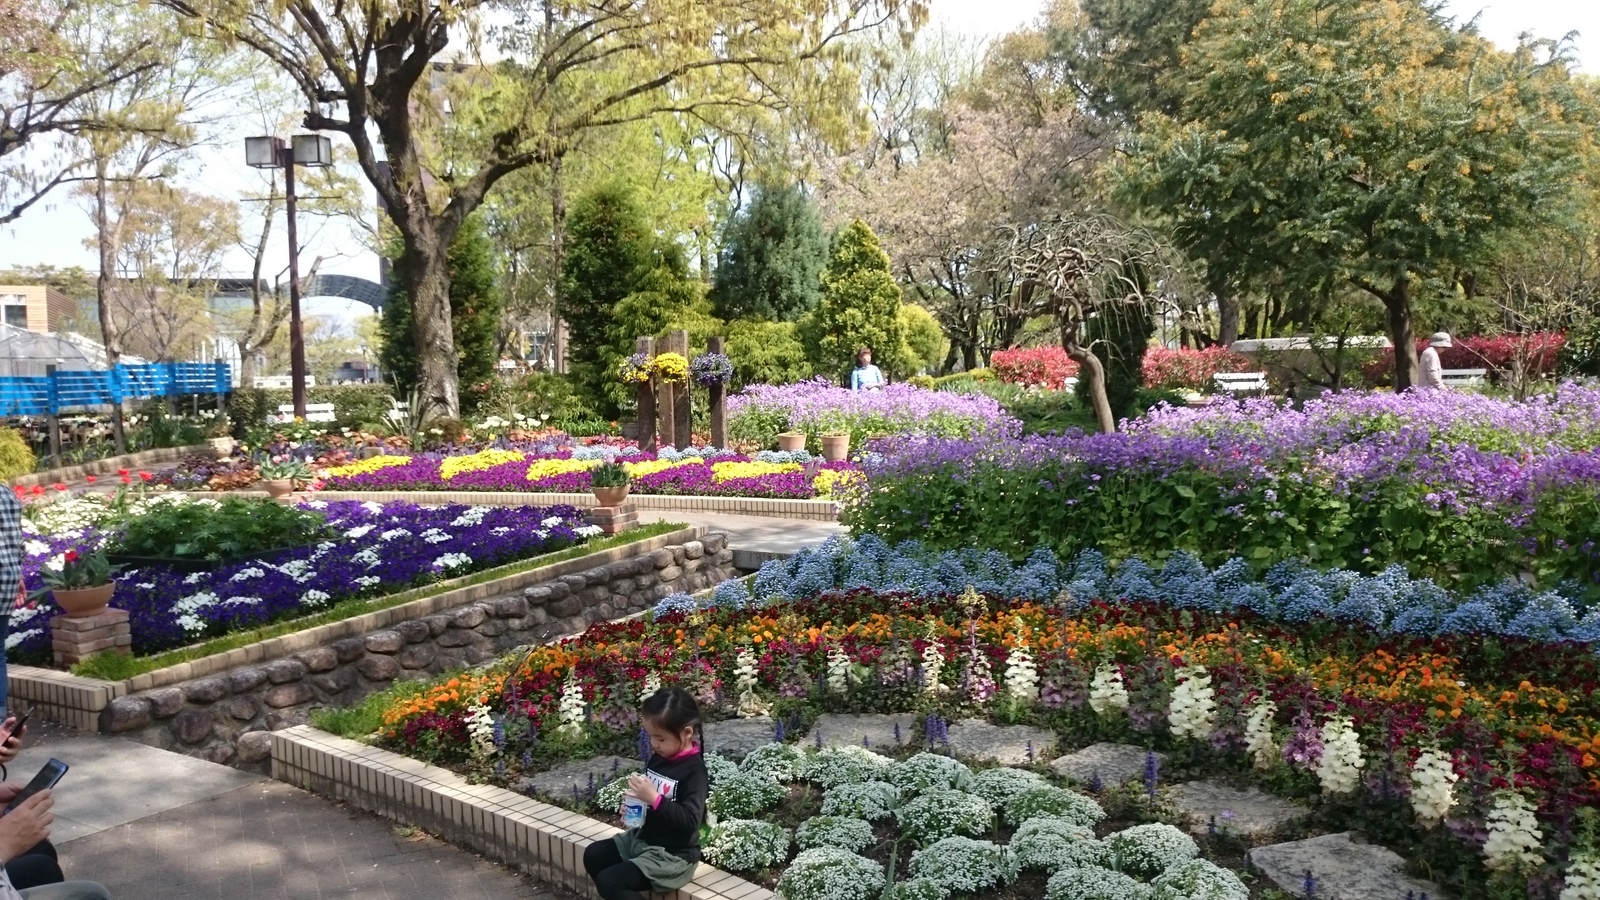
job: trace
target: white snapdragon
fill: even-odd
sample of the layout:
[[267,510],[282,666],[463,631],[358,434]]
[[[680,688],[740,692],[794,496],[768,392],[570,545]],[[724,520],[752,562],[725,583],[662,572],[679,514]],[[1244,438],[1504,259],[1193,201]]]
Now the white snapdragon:
[[741,695],[755,688],[757,681],[757,667],[756,656],[752,648],[743,645],[737,652],[734,671],[735,679],[735,690]]
[[1349,793],[1359,785],[1360,771],[1364,765],[1359,738],[1349,717],[1332,717],[1322,728],[1321,737],[1324,748],[1316,773],[1324,791],[1331,794]]
[[1019,634],[1018,642],[1011,650],[1007,657],[1005,676],[1005,690],[1008,695],[1027,702],[1032,702],[1038,699],[1039,693],[1038,688],[1039,680],[1035,661],[1026,643]]
[[1109,664],[1101,664],[1096,670],[1091,682],[1088,701],[1092,710],[1099,714],[1103,715],[1114,709],[1126,709],[1129,704],[1129,696],[1120,670]]
[[1245,730],[1246,752],[1252,760],[1255,768],[1261,770],[1271,769],[1280,760],[1280,749],[1274,737],[1273,724],[1277,706],[1270,700],[1262,700],[1253,707],[1247,719]]
[[1510,791],[1501,791],[1494,796],[1492,807],[1487,817],[1488,835],[1483,847],[1486,865],[1491,869],[1517,868],[1523,866],[1536,866],[1544,861],[1540,849],[1542,834],[1537,821],[1534,807],[1520,794]]
[[842,694],[847,691],[850,679],[850,668],[851,664],[848,656],[841,647],[835,646],[828,651],[826,670],[826,682],[830,693]]
[[653,670],[648,670],[644,676],[641,688],[641,699],[646,698],[661,690],[662,686],[661,676]]
[[1564,878],[1564,886],[1558,900],[1600,900],[1600,854],[1591,851],[1574,855]]
[[575,737],[581,734],[586,723],[586,705],[581,686],[574,672],[569,674],[563,687],[559,705],[560,724],[557,729],[559,733]]
[[923,682],[922,686],[924,693],[937,693],[943,689],[942,678],[945,661],[942,646],[936,641],[930,641],[921,653]]
[[1179,669],[1176,674],[1178,681],[1171,695],[1169,714],[1169,722],[1172,733],[1176,736],[1186,736],[1201,740],[1208,738],[1214,729],[1216,712],[1215,696],[1211,678],[1203,666],[1196,665]]
[[1411,777],[1411,803],[1418,818],[1424,825],[1431,826],[1440,822],[1455,804],[1453,788],[1459,776],[1454,770],[1450,757],[1435,747],[1422,750],[1412,768]]
[[495,753],[494,738],[494,716],[486,704],[479,702],[469,706],[465,722],[472,746],[473,753],[481,757],[486,757]]

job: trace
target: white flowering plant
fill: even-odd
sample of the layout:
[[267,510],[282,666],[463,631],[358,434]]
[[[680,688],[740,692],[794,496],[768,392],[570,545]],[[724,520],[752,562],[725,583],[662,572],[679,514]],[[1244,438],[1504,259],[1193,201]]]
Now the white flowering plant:
[[1002,808],[1007,822],[1018,826],[1034,817],[1043,816],[1059,817],[1086,827],[1092,827],[1105,818],[1106,813],[1099,803],[1089,797],[1067,789],[1051,786],[1028,790],[1013,796],[1005,802]]
[[888,774],[893,764],[891,759],[862,747],[846,746],[823,749],[810,753],[800,771],[800,777],[825,789],[844,784],[881,780]]
[[1235,873],[1204,859],[1195,859],[1174,866],[1155,878],[1151,884],[1154,900],[1250,900],[1250,890]]
[[1151,900],[1153,891],[1150,886],[1120,872],[1097,866],[1063,868],[1050,877],[1046,886],[1045,900]]
[[796,829],[795,840],[798,847],[803,850],[821,847],[834,847],[852,852],[860,852],[873,841],[873,830],[870,823],[862,819],[839,816],[817,816],[805,821]]
[[702,855],[713,864],[728,871],[749,872],[770,868],[781,863],[787,858],[791,843],[790,832],[778,825],[761,821],[742,819],[728,819],[710,827],[701,844]]
[[1209,737],[1215,727],[1216,709],[1215,697],[1211,677],[1202,665],[1181,667],[1176,673],[1177,683],[1171,694],[1169,712],[1169,726],[1173,736],[1204,740]]
[[1116,710],[1126,710],[1129,705],[1129,695],[1121,672],[1115,665],[1103,664],[1097,667],[1091,682],[1088,702],[1094,712],[1101,715],[1107,715]]
[[1507,790],[1495,793],[1487,819],[1488,833],[1483,848],[1486,866],[1492,870],[1514,870],[1525,867],[1536,867],[1545,860],[1541,850],[1542,836],[1533,805],[1519,793]]
[[1108,865],[1111,860],[1109,848],[1099,840],[1091,829],[1062,818],[1045,816],[1030,819],[1017,829],[1009,843],[1022,868],[1053,873],[1063,868]]
[[782,785],[763,775],[736,771],[710,790],[707,809],[719,819],[750,819],[779,804],[787,794]]
[[703,755],[703,760],[707,769],[709,786],[714,790],[731,778],[738,775],[743,771],[739,765],[726,757],[715,753],[707,753]]
[[868,781],[859,783],[843,784],[826,791],[821,808],[821,814],[829,816],[845,816],[874,821],[887,817],[900,805],[900,791],[894,785],[881,781]]
[[740,768],[748,773],[761,775],[779,783],[788,783],[798,777],[802,765],[805,761],[805,754],[793,745],[774,742],[756,748],[748,753],[740,764]]
[[1007,767],[999,767],[980,771],[973,775],[970,784],[964,789],[986,799],[995,807],[1001,807],[1010,799],[1029,790],[1050,786],[1048,780],[1038,773],[1027,770]]
[[971,894],[1015,881],[1020,871],[1016,857],[1009,848],[987,841],[961,837],[947,837],[912,855],[907,869],[912,875],[929,879],[958,894]]
[[623,775],[599,787],[596,791],[591,803],[595,809],[605,814],[614,814],[619,810],[623,800],[629,789],[628,783],[630,775]]
[[837,848],[823,847],[800,852],[787,868],[777,882],[777,893],[787,900],[876,900],[885,887],[885,873],[881,864]]
[[1199,847],[1192,837],[1175,827],[1161,822],[1135,826],[1107,836],[1104,840],[1119,871],[1143,878],[1154,878],[1172,867],[1199,857]]
[[924,846],[934,843],[944,838],[958,835],[977,836],[987,833],[994,825],[994,812],[988,801],[976,795],[954,790],[932,789],[901,805],[894,813],[898,825],[905,836]]
[[921,752],[904,761],[895,763],[889,771],[888,780],[900,789],[904,797],[936,789],[967,790],[974,776],[970,768],[953,757]]
[[1421,824],[1430,827],[1441,822],[1455,803],[1454,786],[1460,776],[1455,772],[1451,758],[1436,747],[1422,749],[1413,765],[1411,773],[1411,804]]
[[898,881],[889,887],[881,900],[944,900],[949,895],[949,891],[937,881],[922,876]]
[[1321,734],[1323,753],[1315,771],[1324,791],[1330,794],[1344,794],[1353,791],[1360,783],[1360,771],[1364,764],[1359,738],[1350,719],[1343,716],[1334,716],[1324,724]]
[[1585,852],[1578,853],[1573,856],[1564,877],[1564,887],[1557,900],[1600,900],[1600,853],[1591,848]]
[[1274,723],[1277,710],[1276,706],[1271,700],[1261,700],[1253,706],[1247,719],[1244,734],[1246,744],[1245,751],[1250,758],[1255,769],[1265,771],[1270,770],[1282,763],[1281,750],[1275,738]]

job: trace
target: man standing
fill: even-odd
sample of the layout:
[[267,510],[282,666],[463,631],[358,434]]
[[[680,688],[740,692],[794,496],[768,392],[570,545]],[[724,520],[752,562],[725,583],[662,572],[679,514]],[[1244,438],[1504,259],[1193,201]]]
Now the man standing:
[[0,489],[0,599],[0,625],[0,717],[4,716],[8,698],[8,684],[5,671],[5,641],[9,633],[9,617],[18,597],[22,595],[22,565],[24,541],[22,530],[22,503],[13,489]]
[[1418,386],[1421,389],[1440,389],[1444,387],[1439,349],[1452,347],[1451,336],[1444,331],[1432,335],[1429,339],[1429,345],[1420,356],[1420,374]]

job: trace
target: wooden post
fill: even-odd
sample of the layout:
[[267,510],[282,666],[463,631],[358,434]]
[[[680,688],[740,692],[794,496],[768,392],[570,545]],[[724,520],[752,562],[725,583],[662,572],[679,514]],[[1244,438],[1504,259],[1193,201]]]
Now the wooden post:
[[[636,419],[638,447],[643,452],[654,452],[656,448],[656,401],[654,383],[648,380],[637,385],[637,415]],[[636,353],[643,354],[648,357],[654,355],[654,340],[650,337],[638,337],[636,341]]]
[[[709,386],[710,444],[718,448],[727,448],[726,410],[726,384],[718,383]],[[711,337],[708,341],[708,353],[725,353],[723,337]]]
[[[672,402],[674,410],[674,429],[669,432],[664,430],[662,440],[671,440],[675,447],[681,450],[690,446],[692,441],[692,416],[689,383],[672,385]],[[669,352],[675,352],[681,355],[687,360],[689,355],[688,331],[680,329],[670,332],[667,336],[667,347]]]
[[[676,429],[675,420],[676,407],[673,398],[674,386],[660,382],[658,386],[655,403],[658,428],[658,447],[672,446]],[[669,339],[656,348],[659,353],[669,352],[671,348]]]

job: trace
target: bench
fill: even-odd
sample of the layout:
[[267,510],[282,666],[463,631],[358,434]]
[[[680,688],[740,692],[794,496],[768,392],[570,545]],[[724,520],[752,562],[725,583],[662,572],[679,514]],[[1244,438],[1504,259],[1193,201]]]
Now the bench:
[[1217,392],[1235,395],[1257,393],[1265,393],[1268,389],[1267,373],[1263,372],[1252,372],[1250,373],[1218,373],[1213,375],[1213,382]]
[[1441,371],[1442,383],[1448,387],[1459,387],[1480,386],[1486,382],[1487,370],[1483,368],[1472,368],[1470,369],[1446,369]]
[[1063,391],[1074,391],[1079,380],[1077,376],[1069,376],[1063,379],[1062,388]]
[[[331,422],[335,421],[334,405],[330,403],[321,403],[317,404],[307,404],[305,420],[309,422]],[[294,420],[294,408],[292,404],[283,404],[279,406],[278,422],[289,422]]]

